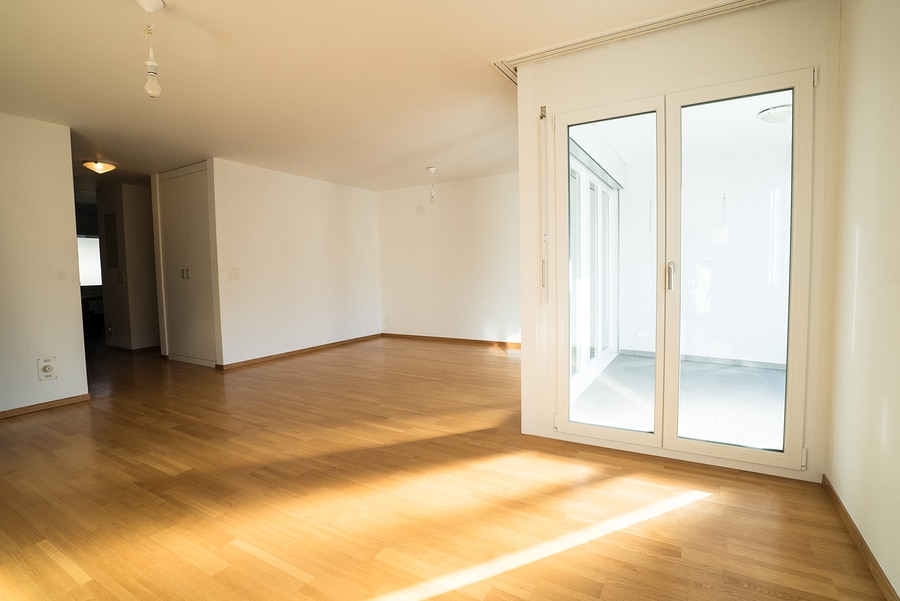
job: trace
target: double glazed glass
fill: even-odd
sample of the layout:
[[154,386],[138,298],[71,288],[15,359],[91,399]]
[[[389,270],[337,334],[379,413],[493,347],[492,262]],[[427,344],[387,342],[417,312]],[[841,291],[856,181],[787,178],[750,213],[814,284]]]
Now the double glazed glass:
[[792,90],[786,90],[682,107],[681,112],[681,203],[680,238],[681,296],[678,419],[678,437],[779,451],[784,449],[785,398],[791,234],[792,132]]
[[656,211],[657,172],[656,113],[646,113],[576,125],[569,128],[569,328],[569,418],[572,422],[640,432],[654,432],[656,373],[656,272],[657,250]]
[[806,458],[804,439],[812,204],[814,71],[799,70],[554,115],[553,230],[557,240],[552,264],[561,284],[550,297],[556,320],[556,408],[553,427],[562,433],[608,442],[628,449],[653,448],[675,453],[801,470]]

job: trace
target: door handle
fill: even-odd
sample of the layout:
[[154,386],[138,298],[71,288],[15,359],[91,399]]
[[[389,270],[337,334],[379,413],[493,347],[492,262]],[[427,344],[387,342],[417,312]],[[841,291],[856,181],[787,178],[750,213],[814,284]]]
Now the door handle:
[[667,290],[671,291],[674,289],[675,271],[675,263],[670,261],[667,265]]

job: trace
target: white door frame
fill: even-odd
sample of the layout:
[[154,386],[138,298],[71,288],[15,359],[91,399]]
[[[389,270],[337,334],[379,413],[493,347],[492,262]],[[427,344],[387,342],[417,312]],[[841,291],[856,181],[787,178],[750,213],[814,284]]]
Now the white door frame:
[[[553,118],[555,157],[555,272],[561,276],[555,279],[556,331],[557,430],[617,446],[622,443],[686,453],[702,458],[732,460],[770,466],[797,469],[804,467],[803,430],[806,388],[812,200],[813,146],[813,69],[801,70],[734,82],[618,104],[557,114]],[[778,452],[681,438],[677,436],[680,291],[677,283],[670,292],[666,290],[667,262],[680,266],[680,114],[682,106],[790,88],[793,89],[792,208],[786,397],[784,451]],[[569,323],[568,248],[569,126],[654,111],[657,118],[657,240],[656,349],[654,431],[647,433],[576,423],[569,419]]]

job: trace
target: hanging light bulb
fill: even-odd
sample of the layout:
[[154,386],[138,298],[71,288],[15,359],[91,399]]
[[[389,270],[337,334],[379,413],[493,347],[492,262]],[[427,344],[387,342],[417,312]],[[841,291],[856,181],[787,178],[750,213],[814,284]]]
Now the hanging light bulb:
[[144,30],[143,37],[149,40],[149,57],[145,64],[147,72],[147,79],[144,86],[144,90],[147,95],[153,98],[158,98],[161,94],[161,87],[158,80],[158,64],[155,60],[153,48],[153,31],[154,27],[150,13],[148,11],[148,23]]
[[148,96],[155,98],[159,97],[161,93],[161,87],[158,80],[158,64],[154,59],[154,55],[152,46],[149,51],[149,59],[145,63],[147,70],[147,79],[144,86],[144,90]]
[[430,202],[436,202],[436,194],[434,186],[434,174],[437,167],[432,166],[425,168],[431,175],[431,179]]

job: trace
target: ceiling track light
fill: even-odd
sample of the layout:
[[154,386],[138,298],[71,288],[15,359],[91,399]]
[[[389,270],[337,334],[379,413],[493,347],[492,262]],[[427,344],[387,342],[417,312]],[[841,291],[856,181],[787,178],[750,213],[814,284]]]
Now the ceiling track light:
[[431,184],[430,195],[429,197],[431,202],[436,202],[436,194],[434,184],[434,174],[437,168],[433,166],[430,166],[425,169],[431,174]]
[[83,162],[83,166],[98,174],[103,174],[111,171],[117,168],[115,165],[110,163],[98,161],[92,161],[88,160]]

